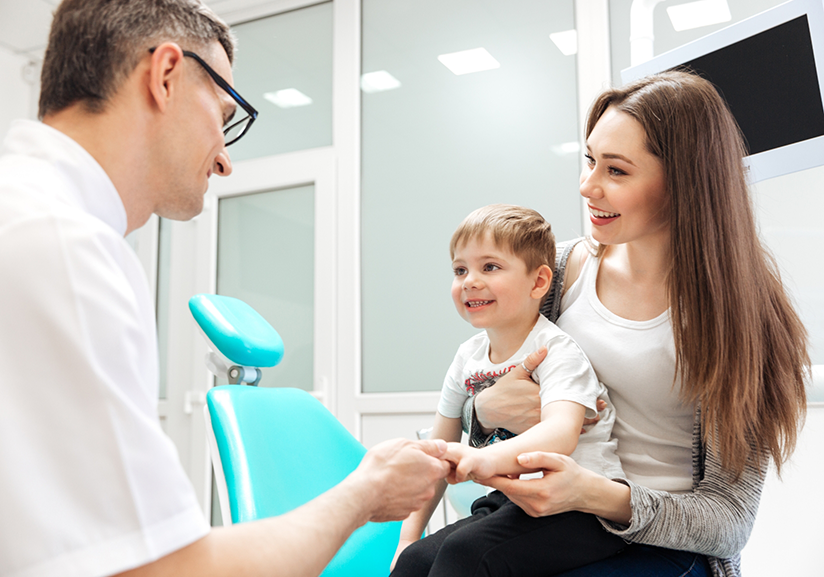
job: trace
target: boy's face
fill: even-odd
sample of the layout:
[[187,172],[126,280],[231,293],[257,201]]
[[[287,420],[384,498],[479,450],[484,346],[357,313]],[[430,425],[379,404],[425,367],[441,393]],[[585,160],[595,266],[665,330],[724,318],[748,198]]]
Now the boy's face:
[[459,314],[475,328],[492,329],[520,328],[525,324],[534,323],[544,291],[539,291],[537,298],[535,289],[537,272],[531,274],[523,260],[506,248],[497,246],[487,234],[484,238],[476,238],[456,247],[453,262],[454,279],[452,286],[452,297]]

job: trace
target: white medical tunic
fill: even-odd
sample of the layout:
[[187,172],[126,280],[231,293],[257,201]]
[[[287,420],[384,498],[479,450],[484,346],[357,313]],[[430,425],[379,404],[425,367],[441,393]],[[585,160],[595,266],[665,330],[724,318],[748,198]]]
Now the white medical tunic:
[[161,430],[158,415],[158,360],[154,313],[145,276],[134,253],[123,237],[127,225],[125,209],[115,187],[99,164],[76,141],[37,121],[16,121],[5,139],[0,158],[0,525],[0,575],[10,577],[110,575],[155,560],[204,536],[209,529],[171,440]]

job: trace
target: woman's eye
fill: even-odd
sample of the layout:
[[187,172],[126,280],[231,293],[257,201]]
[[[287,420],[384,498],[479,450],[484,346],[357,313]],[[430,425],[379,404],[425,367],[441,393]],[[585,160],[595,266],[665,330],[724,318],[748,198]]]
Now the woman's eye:
[[616,176],[626,175],[626,172],[618,168],[614,167],[609,167],[608,170],[611,175]]
[[591,166],[595,164],[595,160],[591,155],[587,154],[585,154],[584,157],[586,161],[587,164]]

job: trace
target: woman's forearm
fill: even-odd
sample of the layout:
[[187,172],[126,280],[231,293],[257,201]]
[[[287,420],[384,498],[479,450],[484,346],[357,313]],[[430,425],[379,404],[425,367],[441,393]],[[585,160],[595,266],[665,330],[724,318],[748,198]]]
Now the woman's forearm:
[[578,510],[592,514],[622,526],[629,526],[632,520],[631,497],[630,487],[625,484],[597,475],[591,475],[581,493],[581,505]]

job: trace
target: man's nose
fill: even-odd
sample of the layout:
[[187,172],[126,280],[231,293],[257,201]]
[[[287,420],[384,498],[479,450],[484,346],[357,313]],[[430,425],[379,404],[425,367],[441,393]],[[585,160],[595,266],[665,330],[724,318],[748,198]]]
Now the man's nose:
[[214,160],[212,172],[221,176],[229,176],[232,172],[232,163],[226,147],[224,147]]

